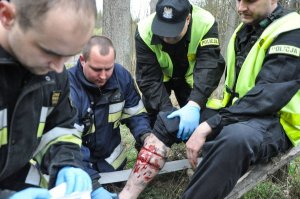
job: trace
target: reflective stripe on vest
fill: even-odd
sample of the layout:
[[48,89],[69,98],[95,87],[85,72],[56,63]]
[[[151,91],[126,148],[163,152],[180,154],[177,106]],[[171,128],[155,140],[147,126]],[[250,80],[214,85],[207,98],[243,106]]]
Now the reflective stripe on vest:
[[[261,69],[266,53],[274,39],[284,32],[288,32],[293,30],[300,29],[300,15],[295,12],[293,12],[284,16],[270,24],[264,31],[257,42],[255,43],[244,62],[241,68],[240,74],[237,79],[236,88],[235,92],[237,92],[239,97],[243,97],[247,92],[255,86],[255,80],[257,76]],[[298,91],[288,104],[282,108],[279,112],[280,118],[281,123],[287,135],[293,144],[294,145],[300,144],[300,108],[299,104],[300,98],[300,91]],[[236,30],[233,35],[229,43],[227,51],[227,66],[228,66],[224,89],[224,96],[222,101],[212,100],[208,100],[207,107],[218,109],[226,106],[230,99],[230,94],[225,87],[232,89],[235,81],[235,54],[234,45],[236,37],[236,34],[242,26],[241,24]],[[233,104],[237,99],[237,98],[233,99]]]
[[[196,61],[196,52],[198,47],[204,36],[209,30],[213,25],[215,21],[214,17],[208,12],[205,10],[196,6],[193,6],[192,15],[193,20],[192,21],[191,40],[189,44],[188,53],[187,57],[189,62],[189,67],[185,75],[186,82],[193,88],[193,71]],[[172,76],[173,72],[173,64],[170,57],[166,52],[162,51],[162,44],[155,45],[151,45],[151,41],[153,34],[151,28],[152,23],[155,13],[154,13],[149,17],[138,23],[138,30],[142,39],[147,45],[156,55],[158,61],[164,75],[164,82],[169,81]],[[216,45],[216,42],[210,44],[212,45]]]

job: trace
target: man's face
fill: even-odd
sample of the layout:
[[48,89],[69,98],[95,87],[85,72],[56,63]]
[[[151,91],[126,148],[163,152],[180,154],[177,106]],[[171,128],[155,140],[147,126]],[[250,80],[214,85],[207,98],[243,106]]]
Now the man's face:
[[246,24],[253,25],[257,24],[258,23],[263,19],[270,15],[277,6],[277,0],[236,0],[236,5],[238,13],[242,22]]
[[161,38],[165,43],[170,44],[175,44],[179,42],[185,35],[187,33],[188,27],[190,20],[190,15],[189,15],[186,20],[186,22],[181,33],[176,37],[161,37]]
[[109,53],[106,55],[101,55],[99,51],[99,47],[94,45],[91,49],[89,59],[85,61],[82,57],[81,60],[81,64],[83,68],[83,72],[87,80],[95,84],[98,88],[103,87],[112,75],[113,74],[114,66],[114,61],[115,57],[113,48],[110,47]]
[[[14,56],[31,72],[38,75],[44,75],[51,71],[62,72],[64,67],[64,63],[72,56],[80,52],[83,46],[87,41],[91,35],[94,25],[94,20],[92,17],[81,19],[77,16],[76,12],[70,9],[54,8],[49,10],[43,22],[34,24],[25,31],[19,25],[18,21],[15,21],[8,33],[9,52]],[[83,23],[82,20],[86,20],[88,21]],[[85,27],[84,31],[81,30]]]

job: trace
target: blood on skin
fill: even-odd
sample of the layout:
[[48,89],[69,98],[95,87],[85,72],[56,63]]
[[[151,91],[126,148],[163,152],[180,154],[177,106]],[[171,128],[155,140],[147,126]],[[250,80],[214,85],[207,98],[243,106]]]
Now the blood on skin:
[[[154,163],[151,163],[151,157],[156,156],[159,158],[163,159],[163,158],[160,154],[156,153],[156,150],[154,145],[149,145],[147,148],[143,146],[137,158],[137,162],[135,165],[134,169],[134,173],[137,173],[141,171],[142,170],[146,170],[148,165],[150,166],[150,169],[154,169],[156,172],[160,170],[159,160],[158,159],[154,159]],[[146,173],[144,173],[144,177],[146,181],[150,180],[150,177],[146,176],[145,177]],[[140,177],[140,176],[141,175],[137,176]],[[151,175],[152,171],[150,174]]]

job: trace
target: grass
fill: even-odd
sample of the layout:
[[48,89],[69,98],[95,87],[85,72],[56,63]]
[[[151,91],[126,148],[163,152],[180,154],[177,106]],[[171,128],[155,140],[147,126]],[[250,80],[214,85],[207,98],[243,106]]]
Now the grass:
[[[300,198],[300,157],[298,157],[289,164],[285,169],[281,170],[282,173],[286,172],[283,178],[276,178],[276,181],[274,176],[270,176],[267,180],[259,184],[253,189],[244,195],[241,199],[293,199]],[[187,174],[187,170],[180,171],[164,174],[159,175],[151,182],[140,196],[139,199],[170,199],[179,198],[183,192],[189,181],[189,175]],[[126,147],[127,151],[128,162],[125,169],[133,168],[136,159],[137,153],[136,149],[134,147],[134,140],[126,126],[121,126],[122,137]],[[172,160],[185,159],[186,157],[184,144],[174,144],[167,160]]]

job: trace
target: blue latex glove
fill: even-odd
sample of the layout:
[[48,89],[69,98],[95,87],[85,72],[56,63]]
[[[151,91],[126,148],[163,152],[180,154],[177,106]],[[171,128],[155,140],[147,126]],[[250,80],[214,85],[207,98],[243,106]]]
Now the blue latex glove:
[[58,173],[56,181],[56,186],[66,181],[67,187],[65,195],[75,192],[81,192],[88,191],[92,191],[92,184],[90,176],[83,170],[79,168],[77,168],[66,166],[67,167],[63,167]]
[[177,134],[177,138],[184,140],[187,140],[191,135],[197,127],[199,125],[200,117],[200,107],[195,106],[188,104],[185,105],[185,106],[178,110],[173,112],[169,115],[166,117],[170,119],[176,117],[180,117],[179,129]]
[[26,189],[25,189],[16,193],[9,198],[10,199],[49,199],[52,197],[47,189],[39,188],[28,188]]
[[92,192],[91,197],[93,199],[118,199],[118,195],[116,193],[112,193],[108,191],[102,187],[99,188]]

